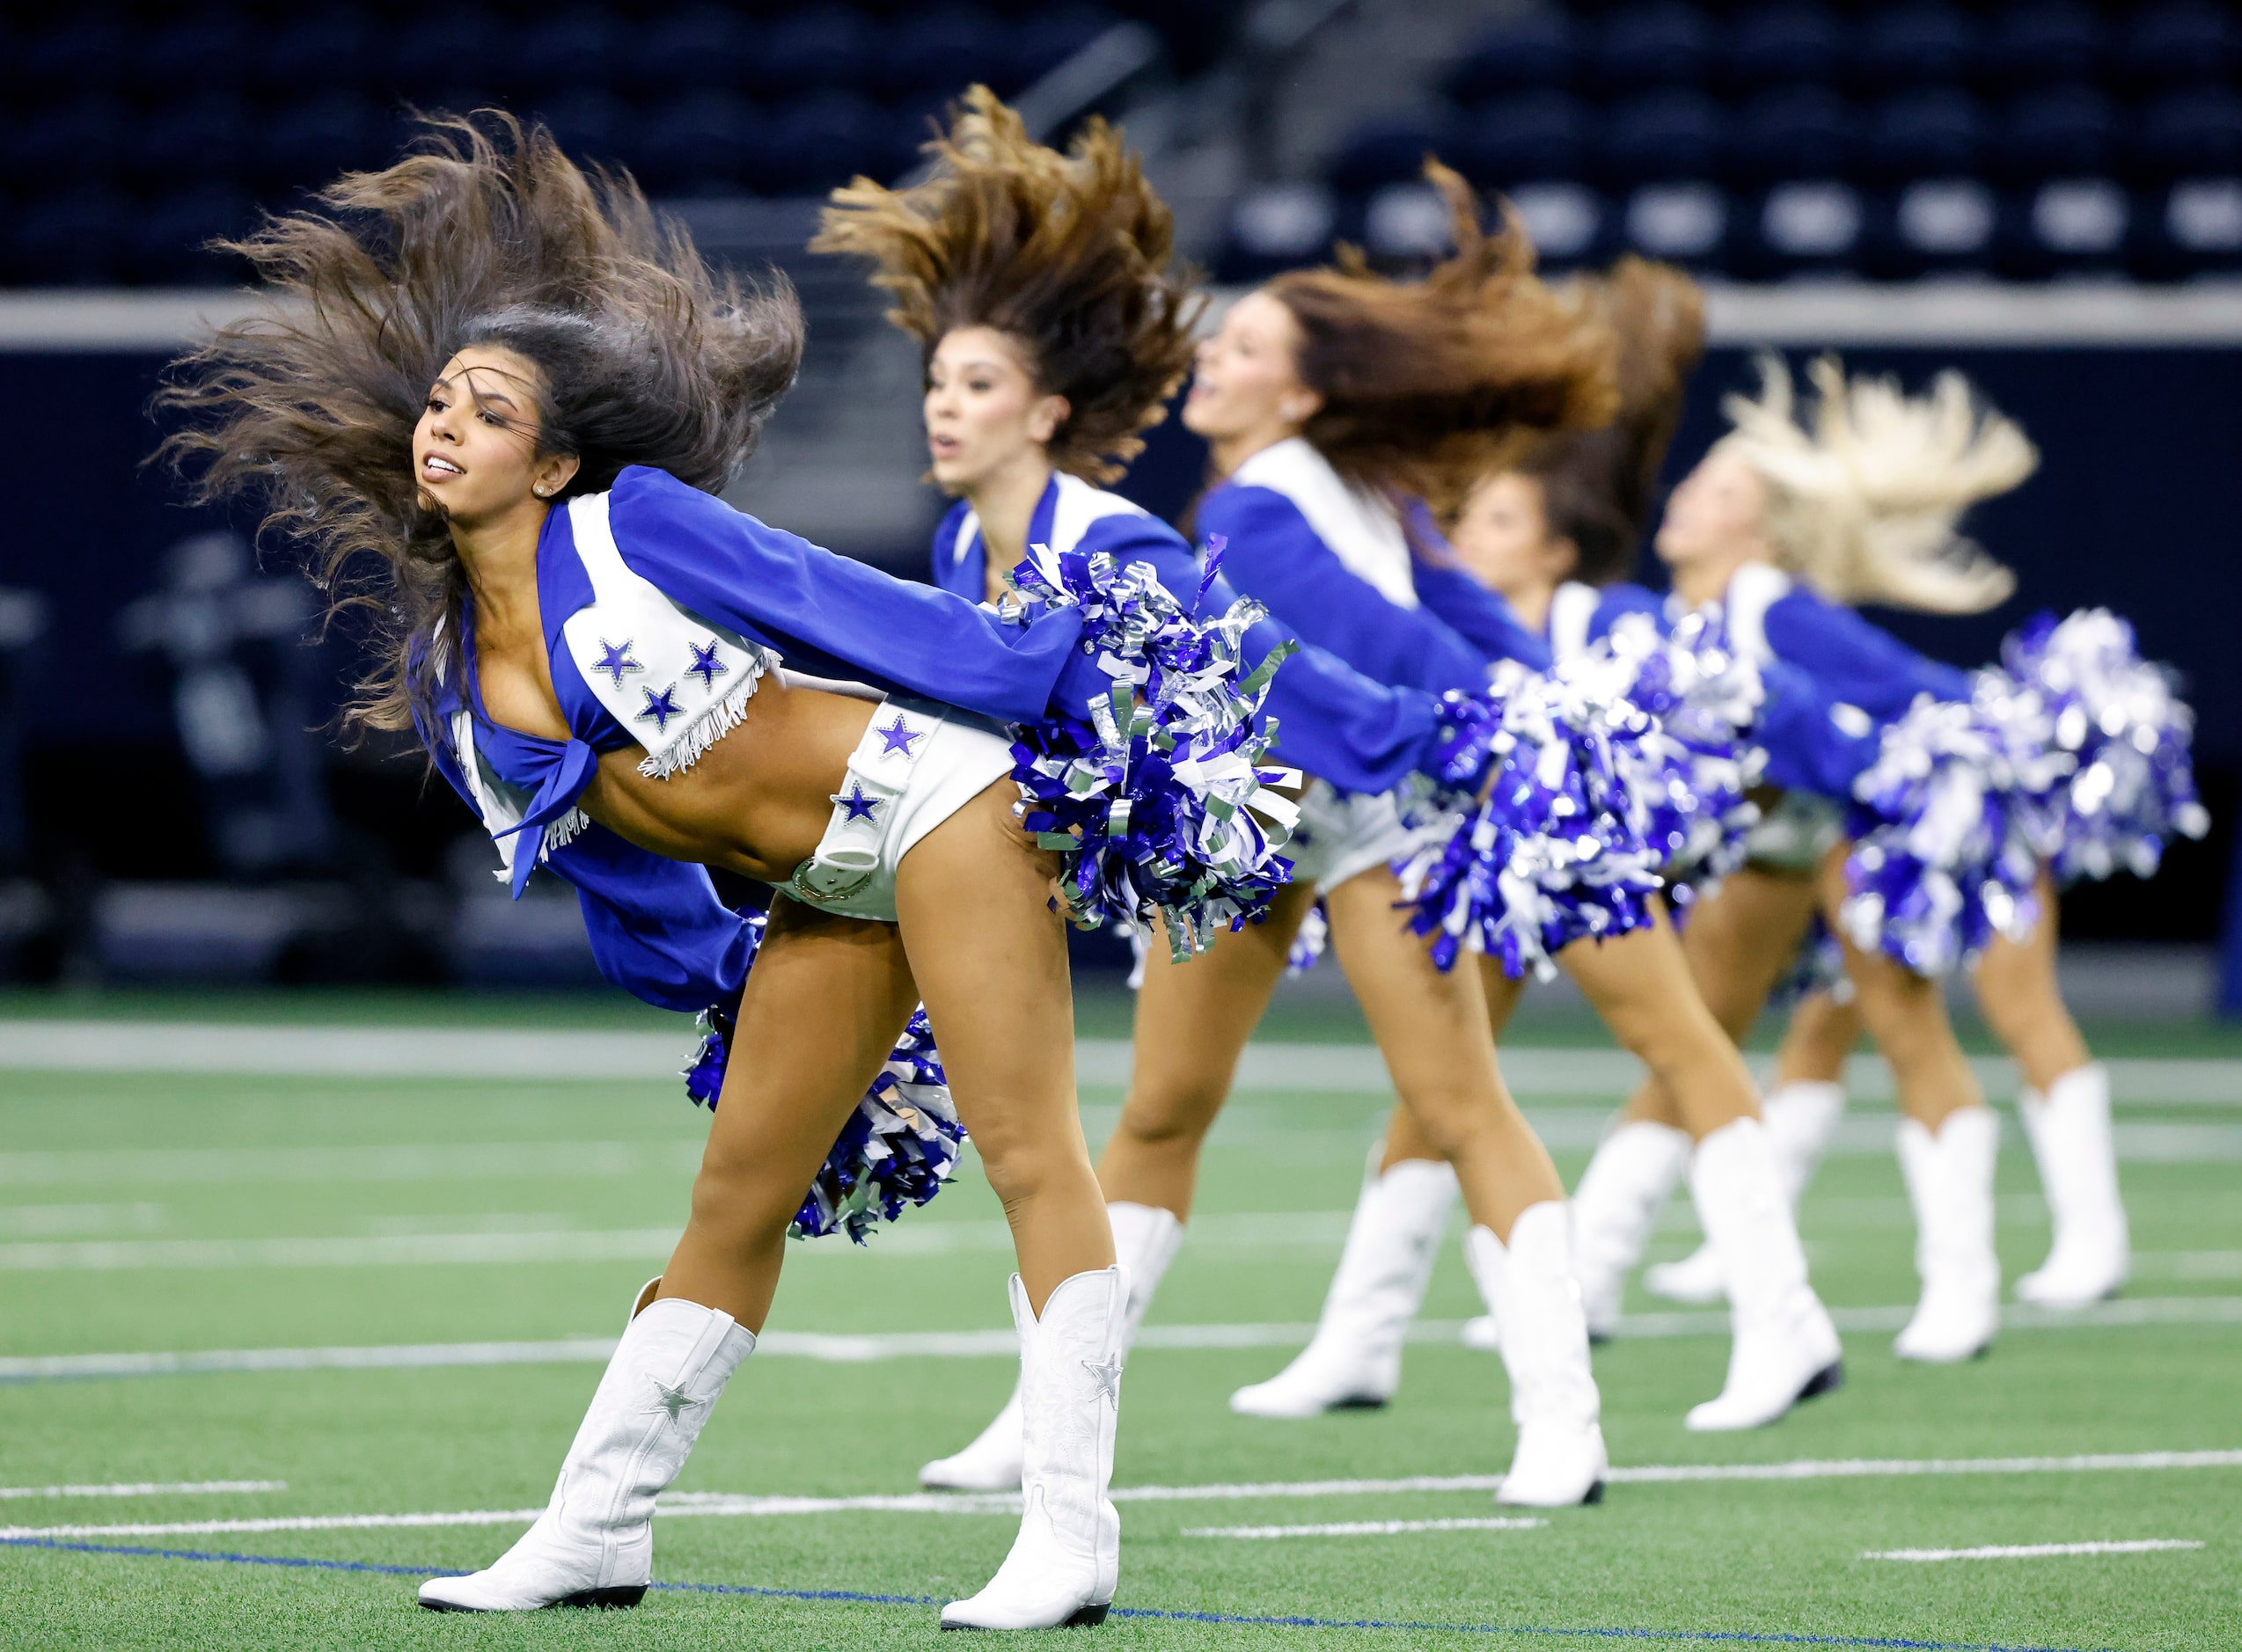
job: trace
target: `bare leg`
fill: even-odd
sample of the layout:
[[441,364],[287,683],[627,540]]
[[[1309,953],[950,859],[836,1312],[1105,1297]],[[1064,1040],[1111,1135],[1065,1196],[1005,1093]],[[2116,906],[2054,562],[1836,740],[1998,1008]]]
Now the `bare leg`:
[[1053,1289],[1073,1276],[1110,1267],[1114,1259],[1110,1227],[1081,1129],[1074,1079],[1073,1005],[1063,921],[1050,907],[1055,863],[1024,836],[1011,811],[1015,790],[1006,781],[990,788],[912,847],[899,866],[896,897],[901,936],[957,1106],[1011,1226],[1029,1303],[1038,1315]]
[[2033,931],[2021,943],[1997,937],[1987,948],[1976,969],[1975,985],[1981,1007],[1994,1033],[2018,1062],[2023,1081],[2019,1107],[2054,1220],[2053,1246],[2042,1265],[2016,1283],[2019,1298],[2049,1307],[2076,1308],[2113,1294],[2129,1275],[2129,1225],[2120,1193],[2110,1122],[2108,1074],[2092,1056],[2062,999],[2055,968],[2059,910],[2054,882],[2043,869],[2036,892],[2041,917]]
[[787,1230],[835,1137],[893,1046],[918,998],[902,946],[894,926],[819,914],[783,897],[773,903],[769,928],[744,995],[731,1061],[693,1189],[689,1223],[660,1281],[659,1294],[722,1310],[759,1335],[779,1278]]
[[738,1021],[739,1057],[731,1062],[693,1191],[691,1217],[652,1301],[638,1304],[573,1441],[550,1502],[530,1530],[491,1567],[471,1575],[432,1579],[420,1590],[422,1605],[443,1611],[520,1611],[555,1605],[634,1605],[648,1587],[656,1497],[675,1480],[733,1371],[752,1349],[779,1276],[786,1229],[828,1149],[907,1018],[915,995],[891,926],[812,915],[783,901],[776,903],[762,958],[751,974]]
[[[1844,939],[1842,949],[1862,1020],[1894,1070],[1902,1113],[1896,1145],[1917,1225],[1916,1265],[1923,1286],[1915,1313],[1894,1343],[1900,1357],[1945,1363],[1971,1356],[1989,1346],[1997,1327],[1999,1268],[1993,1246],[1995,1165],[1998,1130],[1973,1071],[1953,1031],[1939,983],[1919,976],[1881,952],[1865,951]],[[1822,897],[1833,932],[1845,892],[1844,864],[1849,844],[1833,848],[1822,868]]]
[[1845,892],[1843,866],[1850,845],[1840,845],[1825,859],[1821,884],[1829,926],[1840,934],[1848,980],[1853,984],[1858,1013],[1894,1071],[1902,1113],[1936,1135],[1950,1115],[1963,1109],[1983,1107],[1982,1090],[1953,1031],[1939,983],[1915,974],[1883,953],[1865,951],[1842,937],[1836,917]]
[[[1388,1171],[1408,1159],[1439,1161],[1443,1155],[1411,1110],[1397,1107],[1388,1118],[1381,1161],[1381,1171]],[[1491,1034],[1498,1046],[1522,996],[1526,983],[1508,976],[1498,961],[1476,954],[1476,966],[1486,1004]],[[1456,966],[1460,971],[1473,966],[1469,958]]]
[[1282,976],[1293,937],[1316,897],[1312,886],[1288,886],[1279,892],[1264,923],[1223,937],[1213,949],[1182,964],[1170,961],[1164,943],[1154,938],[1136,1007],[1132,1079],[1118,1125],[1100,1157],[1097,1173],[1105,1199],[1165,1209],[1181,1220],[1191,1213],[1203,1142],[1228,1095],[1238,1060]]
[[1301,1417],[1340,1406],[1384,1403],[1398,1385],[1402,1340],[1418,1307],[1454,1192],[1459,1183],[1473,1222],[1465,1245],[1476,1279],[1505,1324],[1501,1344],[1520,1439],[1498,1501],[1532,1506],[1562,1506],[1595,1498],[1606,1464],[1585,1325],[1572,1279],[1570,1224],[1562,1186],[1548,1155],[1505,1086],[1497,1064],[1486,987],[1472,965],[1445,973],[1399,916],[1400,880],[1381,866],[1355,875],[1325,894],[1332,945],[1366,1016],[1413,1129],[1454,1171],[1418,1159],[1388,1165],[1367,1180],[1314,1341],[1282,1373],[1233,1394],[1233,1409],[1269,1417]]
[[1860,1014],[1852,1002],[1839,1003],[1827,991],[1817,991],[1800,1000],[1793,1011],[1777,1055],[1777,1084],[1842,1082],[1844,1061],[1859,1041],[1863,1028]]
[[2036,891],[2041,919],[2020,943],[1997,935],[1980,957],[1974,982],[1982,1013],[1996,1036],[2017,1060],[2024,1081],[2032,1090],[2044,1093],[2062,1076],[2091,1064],[2092,1053],[2062,998],[2055,966],[2059,919],[2058,896],[2052,880],[2043,868]]
[[[1777,1078],[1761,1100],[1761,1115],[1784,1188],[1794,1211],[1843,1115],[1846,1100],[1842,1077],[1844,1060],[1861,1033],[1858,1017],[1850,1002],[1840,1005],[1828,993],[1817,992],[1806,998],[1793,1012],[1777,1059]],[[1701,1305],[1722,1299],[1725,1286],[1718,1255],[1710,1241],[1681,1261],[1657,1264],[1645,1270],[1645,1284],[1653,1294],[1675,1301]]]
[[1531,1205],[1564,1197],[1563,1188],[1546,1151],[1515,1104],[1498,1073],[1483,986],[1468,968],[1444,973],[1434,965],[1424,939],[1409,932],[1394,910],[1401,897],[1398,879],[1382,867],[1357,875],[1326,895],[1333,946],[1364,1009],[1402,1101],[1430,1143],[1454,1166],[1473,1220],[1506,1241],[1516,1215]]
[[1738,1049],[1696,989],[1683,949],[1661,909],[1652,925],[1610,939],[1577,941],[1558,954],[1558,961],[1575,980],[1621,1043],[1645,1062],[1682,1128],[1699,1139],[1740,1117],[1757,1116],[1756,1092]]
[[[1608,940],[1575,942],[1559,958],[1620,1041],[1651,1069],[1652,1098],[1606,1138],[1575,1193],[1576,1264],[1591,1327],[1616,1327],[1624,1277],[1636,1262],[1660,1208],[1686,1168],[1734,1312],[1731,1363],[1723,1394],[1689,1412],[1692,1429],[1725,1430],[1761,1426],[1839,1381],[1839,1342],[1812,1286],[1772,1151],[1760,1121],[1758,1097],[1735,1043],[1697,989],[1683,947],[1660,910],[1652,925]],[[1751,964],[1754,978],[1726,999],[1732,1019],[1748,1024],[1744,992],[1764,990],[1787,954],[1766,964],[1738,943],[1758,928],[1781,928],[1793,947],[1802,925],[1793,892],[1775,880],[1749,879],[1724,924],[1709,901],[1691,918],[1702,955],[1726,959],[1732,989]]]
[[[1751,1030],[1769,996],[1796,954],[1813,914],[1817,894],[1812,878],[1783,875],[1747,867],[1725,880],[1713,894],[1698,901],[1681,934],[1682,954],[1699,997],[1732,1042],[1740,1044]],[[1687,1129],[1689,1124],[1678,1102],[1654,1071],[1630,1100],[1624,1116]]]

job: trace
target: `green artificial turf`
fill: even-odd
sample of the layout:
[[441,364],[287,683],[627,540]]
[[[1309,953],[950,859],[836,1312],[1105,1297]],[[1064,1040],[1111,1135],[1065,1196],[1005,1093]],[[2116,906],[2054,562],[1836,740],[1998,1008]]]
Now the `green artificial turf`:
[[[485,1084],[9,1071],[0,1056],[0,1356],[439,1344],[610,1335],[682,1215],[701,1115],[667,1084]],[[2242,1645],[2242,1467],[1615,1485],[1601,1507],[1554,1513],[1542,1529],[1248,1540],[1192,1534],[1220,1526],[1485,1517],[1498,1513],[1483,1490],[1124,1502],[1123,1609],[1419,1627],[1378,1629],[1116,1616],[1086,1645],[1568,1645],[1590,1630],[2072,1648],[2209,1648]],[[542,1502],[597,1370],[582,1363],[244,1372],[0,1385],[0,1486],[273,1480],[285,1491],[99,1498],[0,1497],[0,1525],[20,1528],[534,1508]],[[413,1607],[418,1570],[487,1563],[517,1524],[89,1536],[54,1541],[402,1568],[410,1575],[0,1546],[0,1647],[873,1647],[931,1643],[932,1605],[664,1590],[634,1612],[452,1619]],[[1884,1332],[1849,1334],[1845,1390],[1747,1436],[1690,1436],[1681,1414],[1719,1386],[1726,1342],[1715,1334],[1621,1340],[1596,1355],[1612,1457],[1620,1466],[1975,1458],[2242,1449],[2242,1317],[2219,1322],[2010,1330],[1985,1362],[1940,1371],[1901,1366]],[[1499,1363],[1449,1343],[1414,1344],[1393,1407],[1292,1424],[1233,1417],[1227,1393],[1279,1369],[1288,1347],[1144,1348],[1131,1360],[1115,1483],[1125,1487],[1499,1473],[1512,1439]],[[1301,1324],[1315,1317],[1382,1105],[1373,1095],[1241,1095],[1207,1154],[1199,1222],[1152,1312],[1152,1326]],[[1003,1358],[902,1358],[850,1364],[777,1356],[749,1362],[709,1426],[679,1490],[833,1496],[909,1492],[918,1464],[970,1438],[1009,1385]],[[727,1589],[943,1598],[979,1586],[1009,1543],[1009,1517],[857,1509],[774,1517],[663,1517],[656,1552],[661,1578]],[[970,1162],[958,1184],[869,1252],[797,1246],[769,1326],[796,1333],[993,1329],[1006,1324],[1000,1213]],[[2201,1129],[2202,1147],[2125,1163],[2143,1299],[2242,1297],[2242,1095],[2228,1107],[2123,1098],[2119,1120]],[[1840,1310],[1910,1301],[1912,1228],[1890,1156],[1860,1144],[1825,1166],[1802,1218],[1819,1285]],[[2194,1551],[1916,1565],[1860,1558],[1866,1550],[2137,1539],[2200,1540]],[[2048,1238],[2031,1164],[2011,1122],[2001,1165],[2001,1254],[2010,1278],[2038,1262]],[[452,998],[429,1020],[658,1027],[663,1021]],[[1524,1095],[1576,1177],[1600,1107],[1594,1099]],[[1476,1311],[1456,1246],[1447,1246],[1425,1312],[1449,1322]],[[2112,1053],[2232,1056],[2231,1034],[2158,1031]],[[413,1020],[414,1001],[332,997],[289,1019]],[[1316,1006],[1271,1029],[1290,1038],[1360,1036],[1352,1011]],[[208,1006],[177,997],[108,1004],[112,1016],[196,1017]],[[1686,1204],[1668,1212],[1652,1256],[1678,1256],[1696,1241]],[[412,1247],[478,1244],[508,1260],[417,1260]],[[1117,1093],[1085,1089],[1094,1136],[1109,1127]],[[281,1020],[253,998],[220,1004],[219,1020]],[[0,1016],[78,1012],[32,997],[0,1005]],[[1086,1003],[1084,1032],[1112,1035],[1113,1005]]]

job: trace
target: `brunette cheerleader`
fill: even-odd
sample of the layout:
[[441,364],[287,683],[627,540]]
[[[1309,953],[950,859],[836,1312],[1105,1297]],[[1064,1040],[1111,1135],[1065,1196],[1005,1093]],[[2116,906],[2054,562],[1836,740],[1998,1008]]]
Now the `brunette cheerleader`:
[[[1248,523],[1262,526],[1239,582],[1257,596],[1274,588],[1294,625],[1374,674],[1402,669],[1410,651],[1379,652],[1361,636],[1400,606],[1410,585],[1441,590],[1456,574],[1409,552],[1397,512],[1373,486],[1411,487],[1448,499],[1515,464],[1517,456],[1480,446],[1460,475],[1425,470],[1439,435],[1411,417],[1441,380],[1396,321],[1408,292],[1347,271],[1285,276],[1235,306],[1204,355],[1186,419],[1214,441],[1217,465],[1229,479],[1202,506],[1201,522],[1246,536]],[[1526,965],[1553,960],[1576,980],[1617,1036],[1684,1100],[1689,1128],[1703,1143],[1697,1173],[1737,1268],[1735,1340],[1724,1393],[1689,1412],[1693,1429],[1759,1427],[1840,1380],[1838,1339],[1810,1285],[1740,1056],[1698,999],[1660,902],[1649,895],[1626,920],[1601,926],[1550,925],[1542,947],[1475,961],[1494,1027],[1508,1020]],[[1427,1141],[1399,1129],[1366,1183],[1315,1341],[1284,1373],[1235,1397],[1238,1408],[1293,1416],[1389,1395],[1397,1375],[1402,1334],[1420,1298],[1446,1208]],[[1655,473],[1655,445],[1669,425],[1681,372],[1695,351],[1696,309],[1685,289],[1629,274],[1630,289],[1653,293],[1638,336],[1620,345],[1664,366],[1630,365],[1620,435],[1558,437],[1525,464],[1597,471],[1616,460],[1630,478]],[[1600,1187],[1584,1183],[1573,1210],[1573,1266],[1585,1280],[1601,1273],[1594,1252],[1607,1241],[1592,1212]],[[1309,579],[1339,566],[1386,598],[1381,603]],[[1617,1305],[1590,1292],[1584,1298],[1592,1333],[1606,1330]],[[1594,622],[1592,599],[1564,621],[1585,637]],[[1494,921],[1507,947],[1517,920],[1507,912]],[[1594,486],[1616,493],[1621,484],[1606,475]]]
[[[1509,1502],[1564,1505],[1598,1495],[1605,1460],[1584,1329],[1571,1288],[1562,1190],[1540,1145],[1501,1086],[1479,997],[1437,970],[1391,909],[1398,891],[1385,862],[1414,842],[1390,794],[1401,781],[1439,768],[1440,688],[1484,689],[1488,656],[1429,615],[1408,614],[1434,660],[1393,688],[1366,679],[1311,646],[1285,665],[1270,693],[1282,757],[1315,773],[1286,854],[1296,864],[1267,917],[1195,960],[1152,937],[1136,1020],[1134,1069],[1120,1127],[1100,1163],[1117,1245],[1132,1273],[1131,1326],[1140,1317],[1180,1241],[1191,1202],[1198,1147],[1317,892],[1331,903],[1334,943],[1365,1001],[1403,1095],[1459,1166],[1481,1252],[1520,1325],[1510,1368],[1519,1441],[1501,1495]],[[896,193],[861,184],[839,195],[818,245],[870,256],[928,361],[925,407],[934,479],[960,500],[935,537],[933,574],[968,596],[1001,598],[1004,572],[1022,552],[1147,563],[1169,581],[1204,578],[1179,536],[1095,484],[1114,477],[1189,362],[1190,284],[1169,270],[1169,220],[1116,135],[1094,124],[1063,157],[1029,143],[1013,113],[978,90],[936,154],[936,173],[923,186]],[[1471,292],[1496,275],[1513,282],[1509,313],[1469,339],[1478,378],[1451,391],[1445,416],[1460,437],[1476,418],[1495,431],[1584,417],[1599,400],[1608,347],[1502,259],[1481,262]],[[929,1486],[991,1489],[1019,1483],[1035,1447],[1021,1428],[1024,1388],[968,1448],[921,1471]],[[1246,638],[1248,657],[1295,645],[1280,612]],[[1481,618],[1531,644],[1483,592],[1458,589]],[[1247,552],[1253,526],[1227,534],[1221,576]]]
[[[678,1251],[638,1301],[541,1517],[487,1570],[424,1584],[422,1604],[455,1612],[635,1604],[649,1583],[654,1510],[766,1319],[791,1226],[815,1232],[834,1214],[814,1188],[831,1172],[851,1198],[865,1195],[864,1107],[940,1088],[927,1051],[898,1038],[923,999],[956,1101],[1013,1227],[1029,1429],[1043,1444],[1018,1541],[986,1589],[943,1610],[944,1627],[1030,1627],[1102,1620],[1117,1583],[1119,1527],[1108,1497],[1127,1292],[1077,1118],[1065,934],[1050,893],[1067,859],[1022,832],[1011,737],[1110,697],[1112,679],[1080,647],[1093,617],[1062,604],[1014,623],[843,559],[736,512],[711,495],[736,471],[796,369],[802,324],[789,292],[755,293],[712,274],[681,230],[656,220],[628,179],[582,175],[543,132],[495,115],[437,123],[419,151],[385,172],[345,178],[316,212],[275,218],[243,246],[277,301],[183,363],[169,400],[200,418],[175,450],[202,461],[207,494],[260,493],[269,523],[319,548],[330,590],[365,560],[377,610],[395,615],[385,664],[351,713],[360,727],[417,729],[438,766],[485,818],[516,889],[540,865],[576,885],[604,972],[656,1004],[737,1010],[729,1041],[753,1055],[729,1065]],[[704,865],[766,881],[777,894],[752,970],[755,928],[716,902]],[[912,1108],[912,1139],[944,1135]]]

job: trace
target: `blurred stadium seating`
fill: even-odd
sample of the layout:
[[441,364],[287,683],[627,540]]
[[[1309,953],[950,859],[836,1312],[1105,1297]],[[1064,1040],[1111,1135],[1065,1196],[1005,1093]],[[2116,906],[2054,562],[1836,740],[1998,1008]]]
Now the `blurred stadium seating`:
[[1363,122],[1331,157],[1320,179],[1246,193],[1235,204],[1219,267],[1242,280],[1297,259],[1312,224],[1396,259],[1419,252],[1418,164],[1429,150],[1517,202],[1551,263],[1594,262],[1631,249],[1746,281],[1843,274],[1890,281],[1962,274],[2031,281],[2079,274],[2167,281],[2242,268],[2242,22],[2216,0],[2162,0],[2097,7],[2080,0],[1910,1],[1849,5],[1786,0],[1696,5],[1683,0],[1577,3],[1527,9],[1485,31],[1455,62],[1434,102]]
[[546,117],[572,150],[631,167],[656,194],[678,197],[816,194],[861,171],[887,179],[911,164],[932,113],[975,78],[1014,95],[1125,18],[1152,25],[1185,65],[1220,40],[1227,6],[1168,0],[991,0],[986,4],[788,4],[666,5],[468,4],[445,8],[439,21],[396,4],[10,6],[0,13],[0,285],[188,284],[224,281],[234,274],[200,245],[246,226],[256,205],[279,206],[346,169],[383,164],[404,137],[408,107],[462,110],[493,102]]
[[[805,255],[820,194],[854,172],[903,174],[938,108],[977,78],[1020,100],[1035,130],[1056,139],[1093,108],[1122,119],[1177,219],[1178,250],[1232,284],[1322,258],[1344,239],[1403,272],[1447,245],[1446,208],[1419,174],[1428,151],[1513,202],[1557,270],[1639,249],[1714,277],[1712,352],[1694,386],[1675,463],[1703,451],[1755,348],[1843,349],[1855,364],[1909,379],[1958,364],[2032,430],[2048,458],[2039,480],[1973,523],[2026,577],[2026,596],[1977,621],[1893,622],[1942,658],[1982,660],[2031,606],[2109,602],[2187,674],[2217,832],[2151,886],[2106,886],[2066,902],[2070,934],[2200,945],[2209,939],[2242,778],[2242,658],[2229,645],[2242,588],[2242,0],[462,0],[434,18],[390,0],[99,0],[63,5],[0,0],[0,397],[17,449],[42,457],[0,551],[0,980],[552,983],[593,976],[574,901],[558,886],[506,901],[473,824],[400,749],[339,749],[323,727],[359,659],[348,625],[311,650],[283,646],[304,620],[275,545],[262,575],[239,556],[242,521],[180,508],[176,488],[141,465],[155,439],[144,404],[165,358],[231,305],[242,272],[202,248],[349,167],[381,164],[407,134],[411,110],[504,106],[546,119],[577,156],[629,166],[716,258],[794,281],[814,340],[800,381],[729,499],[839,551],[914,574],[943,501],[920,480],[919,356],[848,262]],[[1204,446],[1169,420],[1120,486],[1163,516],[1180,517],[1206,475]],[[2231,1007],[2242,1013],[2242,920],[2234,923]]]

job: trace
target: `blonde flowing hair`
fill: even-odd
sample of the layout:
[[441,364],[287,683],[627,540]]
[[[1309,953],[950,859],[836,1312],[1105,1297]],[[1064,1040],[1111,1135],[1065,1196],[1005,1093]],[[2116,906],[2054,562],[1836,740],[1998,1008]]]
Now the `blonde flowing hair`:
[[862,176],[833,193],[810,250],[864,257],[873,263],[872,282],[894,298],[887,319],[916,339],[927,359],[948,332],[978,325],[996,329],[1021,345],[1040,391],[1066,398],[1071,410],[1047,447],[1053,466],[1097,484],[1117,479],[1191,363],[1194,325],[1203,303],[1195,273],[1172,266],[1174,221],[1118,132],[1096,117],[1088,121],[1064,154],[1033,141],[1017,113],[983,85],[967,91],[947,134],[925,146],[934,167],[924,183],[893,190]]
[[1946,614],[1981,612],[2003,602],[2014,589],[2014,574],[1958,531],[1966,508],[2020,485],[2038,466],[2038,452],[2015,423],[1985,406],[1959,372],[1941,373],[1926,396],[1910,398],[1890,377],[1847,376],[1835,357],[1824,356],[1808,369],[1817,398],[1809,419],[1799,418],[1791,378],[1779,358],[1762,358],[1760,396],[1731,395],[1723,405],[1734,427],[1717,449],[1744,458],[1769,485],[1768,530],[1779,563],[1832,602],[1872,603]]

